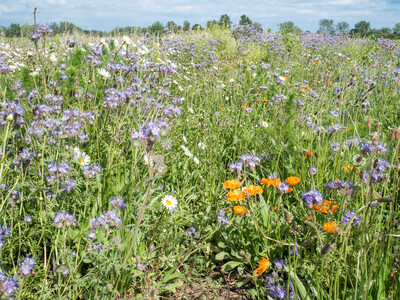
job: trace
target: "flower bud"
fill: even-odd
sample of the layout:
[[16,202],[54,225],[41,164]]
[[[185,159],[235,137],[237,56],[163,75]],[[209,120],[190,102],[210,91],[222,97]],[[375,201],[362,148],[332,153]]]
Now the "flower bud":
[[389,140],[390,141],[392,141],[394,139],[395,135],[395,131],[393,128],[390,133]]
[[12,121],[14,120],[13,114],[9,114],[7,117],[7,120],[11,122]]
[[371,116],[370,118],[369,116],[367,123],[368,127],[371,128],[372,122]]

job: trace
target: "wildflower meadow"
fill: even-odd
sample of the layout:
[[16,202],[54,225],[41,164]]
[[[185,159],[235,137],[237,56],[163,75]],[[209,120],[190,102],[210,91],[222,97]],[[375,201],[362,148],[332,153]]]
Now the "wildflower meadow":
[[400,209],[399,205],[400,89],[400,49],[396,42],[386,39],[374,39],[306,33],[290,34],[263,32],[249,24],[173,33],[167,30],[161,35],[143,34],[103,38],[78,35],[53,35],[50,26],[40,24],[29,38],[0,38],[0,299],[400,299]]

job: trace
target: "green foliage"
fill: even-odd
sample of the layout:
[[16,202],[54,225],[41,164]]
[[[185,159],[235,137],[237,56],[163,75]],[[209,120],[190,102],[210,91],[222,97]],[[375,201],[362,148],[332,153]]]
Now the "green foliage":
[[[130,27],[116,29],[112,39],[97,39],[76,34],[76,47],[66,47],[66,38],[62,35],[39,40],[37,47],[29,48],[28,39],[14,39],[0,46],[5,55],[0,78],[1,95],[0,170],[1,267],[5,278],[16,277],[19,285],[13,296],[18,299],[130,299],[179,297],[201,279],[211,276],[219,279],[209,283],[203,289],[239,293],[256,298],[272,298],[276,288],[302,299],[378,299],[398,296],[400,286],[397,271],[400,265],[400,248],[397,240],[400,212],[398,203],[399,107],[397,47],[391,42],[298,33],[299,29],[291,22],[280,23],[280,33],[263,33],[257,26],[230,26],[230,18],[223,14],[219,21],[210,22],[208,30],[181,31],[172,20],[166,26],[176,34],[137,40],[134,31],[141,35],[143,29]],[[326,201],[318,206],[306,206],[303,196],[308,190],[319,190]],[[23,277],[20,267],[25,255],[35,258],[34,271]],[[76,221],[58,222],[55,218],[61,212],[69,212]],[[101,166],[101,173],[91,176],[84,164]],[[160,35],[165,26],[156,21],[151,32]],[[241,174],[233,172],[232,162],[242,162]],[[237,179],[234,193],[225,181]],[[349,212],[354,212],[358,219],[344,220]],[[169,130],[154,127],[166,120]],[[126,206],[119,209],[115,201],[121,198]],[[54,170],[52,164],[69,163]],[[326,228],[328,223],[337,225],[333,231]],[[68,190],[68,180],[76,185]],[[181,29],[190,30],[188,21]]]
[[334,29],[334,22],[333,20],[325,19],[321,19],[319,22],[319,27],[318,32],[323,34],[330,35],[334,34],[335,30]]
[[239,25],[247,25],[252,24],[252,20],[246,15],[244,14],[240,16]]

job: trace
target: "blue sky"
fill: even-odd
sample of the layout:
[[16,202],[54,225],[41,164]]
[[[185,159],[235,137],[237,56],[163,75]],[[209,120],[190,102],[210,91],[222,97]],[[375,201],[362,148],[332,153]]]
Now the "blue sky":
[[64,21],[69,21],[84,29],[110,30],[118,26],[120,27],[132,25],[147,26],[157,20],[165,24],[169,19],[180,25],[187,19],[192,25],[198,23],[204,26],[208,20],[217,19],[223,14],[228,14],[233,22],[238,22],[240,15],[245,14],[255,22],[262,23],[265,27],[277,31],[279,22],[292,21],[303,30],[317,31],[318,27],[318,20],[325,18],[332,19],[336,22],[345,21],[349,23],[351,28],[360,20],[371,22],[371,28],[392,27],[400,21],[400,0],[311,0],[233,0],[229,1],[215,0],[140,0],[35,0],[0,0],[0,25],[7,26],[13,23],[33,23],[32,9],[36,6],[39,10],[38,23],[46,23]]

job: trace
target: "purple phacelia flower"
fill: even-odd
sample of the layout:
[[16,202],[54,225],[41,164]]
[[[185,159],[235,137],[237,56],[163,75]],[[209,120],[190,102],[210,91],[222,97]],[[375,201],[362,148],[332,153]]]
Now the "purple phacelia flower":
[[321,193],[319,191],[313,190],[311,190],[303,194],[302,198],[303,202],[308,206],[306,207],[312,208],[314,204],[315,205],[321,205],[323,201],[323,197]]
[[34,265],[35,261],[35,259],[28,256],[22,261],[21,265],[19,269],[21,272],[23,276],[29,276]]
[[342,219],[342,223],[344,224],[348,224],[350,220],[354,217],[354,218],[351,223],[352,226],[355,227],[360,227],[362,220],[360,216],[356,215],[355,214],[354,210],[353,212],[348,212]]
[[118,196],[114,196],[112,200],[109,200],[109,202],[113,207],[113,208],[118,210],[123,211],[125,210],[127,206],[126,205],[122,198]]

